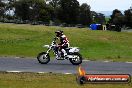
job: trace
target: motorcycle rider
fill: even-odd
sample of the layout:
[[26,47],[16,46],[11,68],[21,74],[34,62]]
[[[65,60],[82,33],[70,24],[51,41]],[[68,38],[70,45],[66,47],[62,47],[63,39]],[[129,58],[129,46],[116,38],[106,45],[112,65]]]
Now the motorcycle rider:
[[[65,50],[65,49],[69,47],[69,43],[68,39],[63,33],[63,31],[59,30],[55,32],[57,38],[59,38],[60,42],[57,47],[59,49],[57,51],[61,53],[62,52],[64,56],[65,59],[67,56],[67,54]],[[57,56],[58,56],[58,55],[57,54]],[[60,55],[59,56],[60,58]]]

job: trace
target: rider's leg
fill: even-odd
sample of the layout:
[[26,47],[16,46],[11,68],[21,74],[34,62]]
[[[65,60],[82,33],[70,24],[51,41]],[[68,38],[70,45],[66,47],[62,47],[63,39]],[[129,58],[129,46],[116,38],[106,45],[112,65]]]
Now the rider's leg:
[[56,59],[60,59],[61,57],[60,47],[56,47],[55,49]]
[[67,54],[65,50],[65,49],[60,50],[63,52],[64,56],[68,55]]
[[59,47],[58,50],[58,54],[61,58],[62,48],[63,47]]
[[61,50],[63,53],[65,58],[66,55],[67,57],[67,53],[65,49],[69,47],[68,46],[66,43],[62,48]]
[[56,56],[58,53],[59,47],[55,47],[54,49],[55,51]]

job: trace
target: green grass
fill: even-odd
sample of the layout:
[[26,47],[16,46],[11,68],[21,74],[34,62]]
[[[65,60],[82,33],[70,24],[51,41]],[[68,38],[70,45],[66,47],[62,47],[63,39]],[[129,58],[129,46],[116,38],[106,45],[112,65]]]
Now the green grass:
[[86,59],[95,60],[104,60],[123,61],[132,61],[132,33],[122,32],[101,31],[92,31],[87,29],[71,28],[51,27],[44,26],[38,25],[36,26],[24,24],[25,25],[9,24],[2,24],[1,22],[0,27],[0,56],[12,56],[31,57],[36,57],[38,53],[47,49],[45,49],[41,47],[45,44],[50,44],[52,40],[53,37],[55,36],[54,33],[56,30],[60,29],[64,30],[65,35],[66,34],[70,41],[70,45],[80,47],[82,56]]
[[77,84],[76,79],[76,75],[70,75],[54,74],[45,74],[29,73],[5,73],[1,72],[0,75],[0,88],[107,88],[105,87],[110,88],[132,88],[132,84],[131,83],[129,84],[89,84],[81,85],[83,86]]

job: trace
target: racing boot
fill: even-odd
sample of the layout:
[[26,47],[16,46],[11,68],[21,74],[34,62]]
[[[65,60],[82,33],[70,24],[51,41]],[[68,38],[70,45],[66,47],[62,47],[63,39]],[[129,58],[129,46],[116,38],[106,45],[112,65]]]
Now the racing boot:
[[64,55],[64,59],[68,59],[66,51],[64,49],[60,50],[62,51]]

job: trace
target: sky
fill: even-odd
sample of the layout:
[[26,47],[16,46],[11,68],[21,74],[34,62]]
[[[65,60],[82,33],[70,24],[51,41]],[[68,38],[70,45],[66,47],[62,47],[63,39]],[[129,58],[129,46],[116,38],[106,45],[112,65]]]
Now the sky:
[[85,3],[86,3],[91,6],[91,10],[94,11],[113,11],[114,9],[125,10],[129,9],[130,7],[131,5],[132,7],[132,0],[76,0],[79,1],[80,4]]

